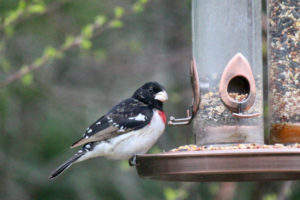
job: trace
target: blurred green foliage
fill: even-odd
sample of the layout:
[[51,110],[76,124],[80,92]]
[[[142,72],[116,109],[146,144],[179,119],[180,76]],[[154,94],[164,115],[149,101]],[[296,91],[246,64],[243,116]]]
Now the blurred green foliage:
[[[131,95],[133,91],[145,82],[156,80],[165,86],[170,96],[170,100],[165,107],[167,115],[184,116],[186,107],[190,102],[192,93],[189,84],[188,67],[191,56],[191,1],[154,1],[140,0],[134,1],[50,0],[9,0],[0,2],[0,83],[17,74],[17,79],[0,88],[0,199],[106,199],[216,199],[223,186],[219,183],[196,183],[164,182],[139,178],[134,168],[129,167],[127,161],[111,161],[101,158],[91,160],[75,165],[53,182],[47,179],[50,172],[58,165],[74,153],[69,147],[84,131],[86,127],[119,101]],[[238,183],[234,188],[234,199],[246,200],[255,199],[277,199],[276,192],[282,188],[283,183]],[[167,151],[180,145],[193,143],[193,135],[190,127],[168,128],[156,145],[149,152],[153,153]],[[299,184],[294,182],[288,199],[300,199]]]

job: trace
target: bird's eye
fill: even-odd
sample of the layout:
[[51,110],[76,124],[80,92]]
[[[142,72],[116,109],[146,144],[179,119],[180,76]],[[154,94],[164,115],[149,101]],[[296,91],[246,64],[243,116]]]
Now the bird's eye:
[[151,93],[155,92],[154,91],[153,88],[150,88],[149,91]]

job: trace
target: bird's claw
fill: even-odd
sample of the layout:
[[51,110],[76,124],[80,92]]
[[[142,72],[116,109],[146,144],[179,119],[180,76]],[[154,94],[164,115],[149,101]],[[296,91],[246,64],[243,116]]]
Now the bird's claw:
[[128,160],[130,161],[128,161],[130,166],[133,167],[131,166],[136,166],[137,162],[136,164],[136,160],[137,154],[135,154]]

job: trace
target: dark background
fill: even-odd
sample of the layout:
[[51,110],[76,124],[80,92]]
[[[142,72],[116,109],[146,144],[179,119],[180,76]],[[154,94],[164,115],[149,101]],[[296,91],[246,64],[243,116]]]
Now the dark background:
[[[130,1],[112,0],[108,1],[76,0],[31,0],[27,1],[17,0],[5,0],[0,3],[0,151],[0,199],[114,199],[233,199],[250,200],[300,199],[300,185],[296,182],[248,183],[188,183],[153,181],[139,178],[134,168],[130,168],[126,161],[110,161],[103,158],[94,159],[75,165],[57,179],[50,182],[47,178],[52,170],[75,152],[68,147],[79,138],[87,127],[110,108],[121,100],[128,97],[146,81],[157,81],[164,85],[169,95],[169,100],[164,107],[167,115],[183,116],[187,107],[191,102],[192,94],[189,83],[189,64],[192,56],[191,29],[191,1],[168,0],[164,1]],[[167,151],[181,145],[193,143],[192,128],[188,127],[167,128],[164,134],[149,153]],[[107,21],[103,28],[98,28],[91,32],[95,18],[101,19],[106,15]],[[66,39],[72,42],[77,35],[82,39],[68,48],[63,49]],[[266,55],[266,40],[264,31],[264,58]],[[30,73],[24,72],[29,69],[34,69]]]

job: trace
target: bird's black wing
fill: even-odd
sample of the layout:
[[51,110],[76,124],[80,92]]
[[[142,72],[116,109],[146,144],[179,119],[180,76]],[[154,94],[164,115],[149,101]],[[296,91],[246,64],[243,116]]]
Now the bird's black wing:
[[128,132],[132,130],[136,130],[142,128],[148,124],[149,124],[153,115],[153,111],[150,107],[139,101],[132,98],[130,98],[123,101],[117,105],[105,115],[92,124],[85,132],[82,138],[75,142],[71,147],[72,148],[91,142],[106,140],[111,138]]

